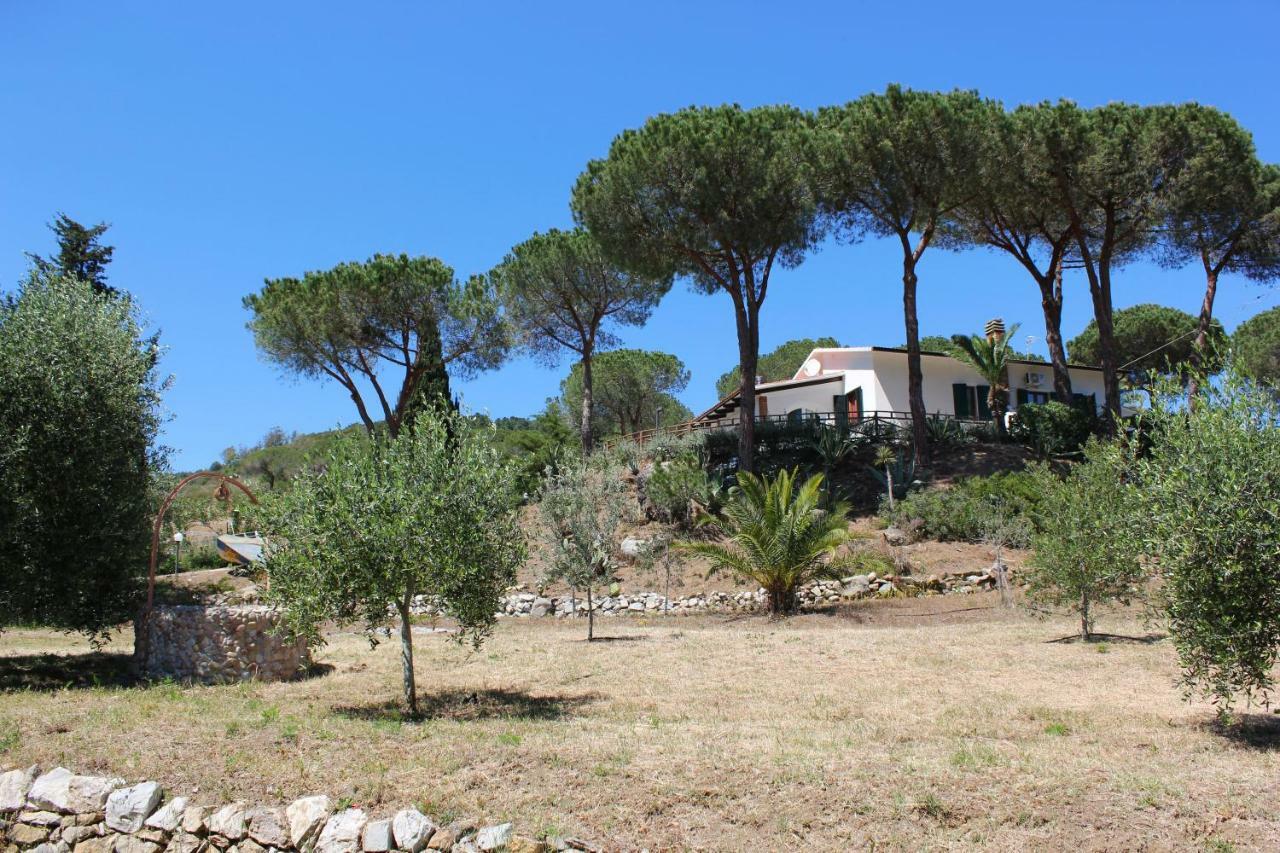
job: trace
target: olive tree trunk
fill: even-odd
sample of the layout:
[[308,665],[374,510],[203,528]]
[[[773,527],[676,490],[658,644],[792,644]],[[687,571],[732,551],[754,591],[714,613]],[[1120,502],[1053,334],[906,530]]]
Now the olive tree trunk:
[[406,590],[405,597],[397,603],[400,620],[401,655],[404,699],[410,715],[416,716],[419,712],[416,694],[412,638],[411,607],[413,596],[413,589],[411,585]]

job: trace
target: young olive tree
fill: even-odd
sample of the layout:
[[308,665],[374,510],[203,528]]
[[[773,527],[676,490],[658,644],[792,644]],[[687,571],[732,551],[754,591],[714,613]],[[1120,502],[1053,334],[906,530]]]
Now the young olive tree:
[[318,643],[324,621],[362,622],[372,640],[392,610],[398,615],[405,703],[410,713],[418,713],[410,611],[417,595],[434,598],[459,627],[457,639],[478,646],[491,630],[504,593],[524,556],[523,540],[515,515],[514,474],[502,461],[491,431],[440,406],[424,409],[395,441],[345,436],[333,446],[322,469],[303,471],[287,493],[272,494],[264,503],[259,520],[272,537],[265,559],[270,601],[282,607],[288,631]]
[[[451,402],[447,369],[464,376],[497,366],[506,355],[507,335],[490,281],[478,275],[463,283],[455,281],[453,269],[436,258],[378,255],[363,263],[345,263],[326,271],[308,272],[301,278],[269,279],[261,291],[244,298],[244,306],[254,314],[248,325],[264,357],[299,377],[332,379],[348,392],[367,431],[373,433],[378,413],[394,439],[417,411],[441,401]],[[364,395],[372,388],[378,408],[374,410]]]
[[759,349],[759,316],[775,267],[795,267],[820,237],[810,155],[811,127],[804,113],[787,105],[744,109],[734,104],[715,107],[693,107],[651,118],[638,130],[627,130],[613,140],[606,158],[590,162],[574,188],[572,202],[575,218],[597,238],[611,259],[636,273],[660,279],[673,275],[686,277],[698,291],[708,294],[723,292],[731,299],[737,330],[740,377],[739,467],[747,472],[754,469],[755,382]]
[[619,530],[628,513],[630,499],[620,470],[578,462],[547,471],[537,504],[542,534],[550,554],[550,562],[546,572],[547,580],[565,582],[575,590],[585,590],[587,596],[588,642],[594,639],[594,589],[612,576],[619,556]]
[[1034,552],[1028,571],[1029,596],[1032,600],[1076,609],[1080,620],[1080,639],[1087,641],[1091,638],[1098,606],[1117,601],[1127,604],[1145,578],[1142,563],[1133,548],[1138,494],[1129,477],[1131,462],[1126,447],[1115,441],[1104,443],[1092,438],[1085,451],[1086,460],[1061,479],[1047,467],[1038,468],[1036,474],[1043,496],[1035,512],[1036,533],[1032,541]]
[[1266,697],[1272,688],[1280,641],[1280,460],[1280,401],[1272,390],[1244,380],[1231,367],[1222,382],[1203,386],[1194,406],[1189,407],[1178,383],[1167,383],[1154,410],[1145,416],[1150,422],[1150,453],[1138,470],[1143,495],[1140,543],[1158,567],[1163,581],[1162,594],[1171,636],[1177,650],[1186,689],[1202,692],[1226,712],[1235,697]]
[[0,299],[0,624],[32,623],[85,633],[94,641],[133,615],[148,554],[152,476],[163,466],[164,452],[155,444],[162,419],[160,407],[164,382],[157,379],[155,338],[146,339],[135,307],[130,298],[57,273],[34,271],[13,299]]
[[598,351],[618,344],[618,340],[611,327],[619,325],[642,326],[671,285],[671,276],[652,277],[632,274],[608,262],[596,240],[582,228],[566,231],[555,230],[538,234],[515,247],[491,275],[504,306],[507,319],[521,346],[554,366],[566,350],[578,354],[581,377],[579,432],[584,452],[590,452],[593,445],[593,358]]

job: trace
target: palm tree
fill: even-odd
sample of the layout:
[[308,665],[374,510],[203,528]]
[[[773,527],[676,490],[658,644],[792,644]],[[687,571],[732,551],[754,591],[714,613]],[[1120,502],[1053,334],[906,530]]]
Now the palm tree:
[[815,475],[796,488],[796,471],[783,470],[772,480],[742,472],[717,524],[728,533],[727,543],[698,542],[682,543],[680,549],[706,556],[714,563],[709,575],[725,568],[742,579],[752,581],[766,590],[770,615],[778,616],[795,611],[797,590],[800,586],[816,578],[837,576],[839,570],[826,559],[849,538],[845,519],[846,505],[838,502],[828,511],[820,509],[823,476]]
[[1006,333],[987,336],[974,335],[970,336],[954,335],[952,341],[956,348],[955,357],[973,367],[988,384],[988,404],[997,434],[1003,438],[1005,434],[1005,412],[1007,408],[1010,387],[1009,376],[1009,364],[1016,354],[1009,344],[1021,325],[1013,324]]

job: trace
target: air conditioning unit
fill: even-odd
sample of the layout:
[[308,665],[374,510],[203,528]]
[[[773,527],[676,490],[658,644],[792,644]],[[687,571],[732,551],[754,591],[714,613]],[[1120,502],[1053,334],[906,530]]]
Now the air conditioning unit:
[[1030,387],[1039,387],[1044,383],[1045,377],[1043,373],[1037,372],[1026,372],[1024,379],[1024,384]]

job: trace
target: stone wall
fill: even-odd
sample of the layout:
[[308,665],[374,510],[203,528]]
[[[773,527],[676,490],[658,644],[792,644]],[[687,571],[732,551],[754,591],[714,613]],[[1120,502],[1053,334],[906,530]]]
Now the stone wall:
[[[288,680],[297,677],[311,663],[305,641],[291,641],[273,633],[279,622],[279,614],[269,607],[258,605],[219,606],[181,605],[155,608],[146,623],[147,637],[135,636],[135,647],[143,659],[139,660],[140,672],[149,677],[167,677],[211,683],[224,683],[254,679],[266,681]],[[145,630],[135,625],[135,631]]]
[[375,819],[358,808],[337,808],[327,795],[306,796],[285,806],[238,803],[205,807],[180,796],[167,800],[157,782],[126,783],[124,779],[81,776],[59,767],[42,774],[37,767],[0,772],[0,850],[10,853],[263,853],[294,851],[301,853],[371,853],[441,851],[456,853],[503,850],[513,853],[538,853],[549,850],[597,850],[594,846],[575,839],[535,839],[516,834],[510,822],[480,827],[463,821],[442,826],[413,808]]
[[[996,588],[997,578],[992,568],[976,572],[968,570],[946,574],[925,576],[864,574],[814,582],[799,589],[798,598],[802,610],[860,598],[972,593]],[[659,592],[643,591],[593,597],[592,606],[598,616],[677,615],[724,612],[751,612],[764,609],[766,597],[763,589],[703,592],[672,598],[669,602]],[[562,617],[585,616],[589,607],[584,595],[547,596],[517,590],[504,597],[499,615],[511,617]],[[413,612],[420,615],[438,615],[442,612],[437,601],[428,596],[420,596],[414,601]]]

